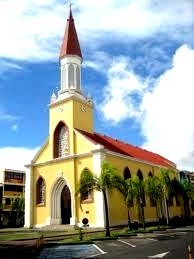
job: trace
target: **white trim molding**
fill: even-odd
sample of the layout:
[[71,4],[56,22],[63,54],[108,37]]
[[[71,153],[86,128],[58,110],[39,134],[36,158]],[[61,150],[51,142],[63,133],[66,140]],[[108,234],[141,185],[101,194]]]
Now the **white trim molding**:
[[25,220],[24,227],[28,228],[32,227],[32,223],[33,205],[33,181],[31,168],[27,168],[26,171],[26,178],[25,195]]

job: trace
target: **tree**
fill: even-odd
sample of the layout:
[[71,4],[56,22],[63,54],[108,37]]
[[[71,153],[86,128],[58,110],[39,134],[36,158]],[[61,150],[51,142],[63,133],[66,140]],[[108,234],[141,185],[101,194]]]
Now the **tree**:
[[186,217],[189,218],[190,218],[190,208],[189,204],[191,199],[194,198],[194,187],[192,183],[187,179],[188,180],[184,180],[182,184],[183,194],[184,206],[186,213]]
[[135,176],[134,176],[130,179],[131,183],[131,187],[132,193],[133,196],[136,201],[136,203],[141,212],[141,217],[142,221],[143,229],[145,229],[145,218],[144,211],[145,199],[144,182],[143,180],[139,179],[139,177]]
[[189,205],[190,201],[194,196],[194,187],[192,183],[187,179],[186,179],[182,182],[178,181],[175,177],[172,181],[172,185],[173,195],[176,196],[181,195],[183,199],[184,207],[184,215],[186,219],[189,219],[190,217],[190,209]]
[[[22,225],[24,220],[25,203],[25,201],[23,197],[18,197],[14,199],[13,198],[11,205],[11,212],[12,222],[15,221],[16,225]],[[15,220],[13,219],[14,217],[15,214]]]
[[161,168],[159,178],[160,179],[162,186],[163,194],[164,198],[164,202],[166,210],[166,217],[167,225],[169,225],[169,207],[168,202],[169,200],[173,195],[172,185],[170,177],[173,173],[174,176],[174,172],[168,169]]
[[163,191],[162,184],[159,178],[160,177],[154,176],[148,176],[146,180],[145,181],[145,189],[146,193],[155,204],[157,218],[159,223],[159,216],[160,218],[159,211],[161,209],[161,205],[163,198]]
[[183,183],[178,180],[178,179],[174,177],[175,178],[171,181],[172,189],[173,196],[177,198],[181,196],[182,196],[184,205],[185,218],[186,216],[187,218],[186,214],[187,216],[186,200],[186,194],[185,192]]
[[108,204],[107,195],[108,191],[110,192],[115,188],[119,190],[121,190],[121,184],[122,180],[120,176],[117,174],[117,170],[111,165],[107,162],[103,162],[101,166],[101,172],[99,176],[95,176],[90,170],[86,169],[83,171],[80,177],[78,189],[77,188],[76,195],[80,195],[80,199],[89,192],[95,191],[99,191],[102,192],[104,203],[105,216],[105,220],[106,236],[110,236],[110,228],[109,219]]
[[122,183],[121,187],[122,186],[120,189],[119,189],[123,196],[127,209],[128,224],[128,228],[131,230],[132,230],[131,224],[130,213],[130,208],[133,203],[133,200],[134,196],[133,198],[132,183],[130,178],[125,180],[123,178]]

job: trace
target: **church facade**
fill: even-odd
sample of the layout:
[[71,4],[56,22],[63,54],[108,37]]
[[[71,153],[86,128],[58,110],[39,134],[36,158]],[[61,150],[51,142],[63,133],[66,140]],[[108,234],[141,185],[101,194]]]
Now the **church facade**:
[[[49,107],[49,136],[29,165],[27,165],[26,178],[25,209],[25,227],[40,227],[50,225],[58,225],[62,224],[79,225],[84,217],[88,218],[90,227],[104,227],[104,209],[102,192],[95,192],[80,203],[80,201],[75,195],[81,173],[86,169],[88,169],[98,176],[101,172],[101,165],[104,160],[113,165],[124,178],[128,178],[134,175],[138,175],[142,179],[150,175],[158,174],[160,168],[171,168],[176,174],[176,167],[174,163],[161,156],[104,135],[95,132],[93,125],[93,103],[91,99],[86,97],[82,91],[81,78],[81,66],[83,58],[71,10],[67,21],[65,33],[61,47],[60,56],[61,82],[60,89],[57,96],[53,93]],[[115,191],[110,195],[108,195],[108,204],[110,219],[110,225],[116,225],[127,224],[127,209],[121,196]],[[145,206],[145,220],[152,221],[156,220],[156,215],[155,208],[146,197]],[[174,198],[173,204],[169,209],[170,217],[183,214],[181,206],[176,203]],[[130,210],[132,220],[138,220],[138,213],[134,205]]]

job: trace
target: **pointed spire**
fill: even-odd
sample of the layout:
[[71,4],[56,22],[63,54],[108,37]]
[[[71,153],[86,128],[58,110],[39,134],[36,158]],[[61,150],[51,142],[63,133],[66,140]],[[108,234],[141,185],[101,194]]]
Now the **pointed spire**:
[[54,92],[53,90],[53,94],[52,94],[50,102],[53,103],[56,101],[57,97],[55,93]]
[[76,55],[82,58],[82,55],[80,46],[76,30],[73,17],[71,8],[71,4],[70,3],[70,8],[69,17],[67,20],[66,28],[64,37],[62,43],[60,53],[60,59],[61,59],[67,55]]

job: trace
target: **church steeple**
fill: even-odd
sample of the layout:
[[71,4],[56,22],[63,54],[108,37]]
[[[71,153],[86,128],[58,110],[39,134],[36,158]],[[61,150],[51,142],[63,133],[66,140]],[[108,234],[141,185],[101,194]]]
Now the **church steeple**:
[[75,55],[80,57],[81,59],[82,57],[82,55],[80,46],[76,30],[72,13],[71,6],[70,8],[69,17],[67,20],[66,28],[64,36],[61,47],[60,54],[60,59],[68,55]]
[[72,13],[71,7],[70,5],[69,18],[68,16],[65,32],[60,51],[60,58],[59,56],[61,71],[61,84],[58,99],[59,100],[67,98],[73,95],[75,95],[80,98],[83,99],[84,97],[82,93],[81,84],[81,71],[82,55],[80,46],[76,30]]

